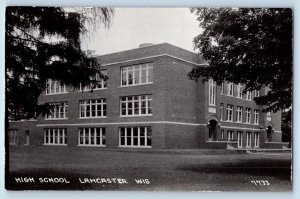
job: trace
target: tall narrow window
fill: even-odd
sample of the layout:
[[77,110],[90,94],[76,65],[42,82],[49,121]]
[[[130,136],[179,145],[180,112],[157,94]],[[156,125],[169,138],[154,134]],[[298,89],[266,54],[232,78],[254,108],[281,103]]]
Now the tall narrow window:
[[259,132],[255,132],[254,135],[254,147],[259,147],[259,136],[260,138]]
[[245,123],[246,123],[250,124],[251,122],[251,109],[250,108],[246,108],[245,115]]
[[246,100],[250,100],[251,102],[252,98],[252,92],[251,91],[247,91],[246,94]]
[[121,86],[137,85],[144,84],[152,83],[153,81],[153,64],[151,63],[144,63],[146,64],[141,64],[132,66],[122,67],[121,70]]
[[8,132],[8,136],[10,146],[11,145],[17,145],[18,139],[17,133],[17,129],[10,129]]
[[259,111],[258,110],[254,110],[254,124],[259,124]]
[[251,147],[251,138],[252,140],[251,135],[253,133],[249,132],[246,132],[246,147]]
[[224,130],[221,130],[221,140],[224,140]]
[[83,100],[79,102],[80,106],[80,113],[79,117],[82,118],[93,118],[102,117],[106,117],[106,99],[91,99],[89,100]]
[[222,103],[221,102],[220,109],[220,118],[219,116],[221,122],[222,121],[223,121],[224,108],[224,104]]
[[233,83],[230,83],[230,81],[227,85],[227,95],[232,96],[233,96]]
[[243,136],[243,132],[241,131],[237,131],[237,135],[238,145],[239,148],[243,146],[242,143]]
[[59,81],[48,79],[46,83],[46,95],[54,94],[58,94],[67,93],[66,86],[60,83]]
[[234,132],[232,130],[228,130],[227,133],[227,137],[228,141],[232,141],[234,137]]
[[221,85],[221,94],[225,94],[225,89],[224,82],[222,82]]
[[215,99],[216,101],[215,97],[216,99],[215,93],[216,95],[216,82],[211,79],[209,81],[209,105],[214,106],[215,106]]
[[120,112],[121,116],[135,116],[152,115],[152,96],[150,95],[142,95],[138,96],[131,96],[121,97],[120,100],[120,107],[121,111]]
[[54,119],[65,119],[67,118],[68,106],[67,102],[58,102],[56,103],[50,103],[51,108],[50,113],[51,114],[47,114],[45,119],[49,120]]
[[238,106],[236,112],[236,122],[237,122],[241,123],[242,121],[242,114],[243,108],[240,106]]
[[242,86],[243,85],[239,84],[237,86],[237,96],[238,98],[242,98]]
[[229,105],[228,103],[226,111],[227,118],[227,121],[231,121],[232,123],[233,119],[233,105]]

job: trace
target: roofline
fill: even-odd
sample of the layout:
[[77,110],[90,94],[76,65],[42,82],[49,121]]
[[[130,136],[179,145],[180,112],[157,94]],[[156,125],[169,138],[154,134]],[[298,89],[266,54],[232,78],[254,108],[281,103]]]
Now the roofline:
[[147,46],[141,47],[137,47],[132,49],[121,51],[119,51],[111,53],[100,55],[95,55],[95,57],[100,59],[103,56],[111,55],[114,54],[126,52],[140,49],[151,47],[160,45],[167,44],[183,50],[187,51],[196,55],[198,54],[189,50],[187,50],[183,48],[176,46],[166,42],[163,43],[155,44],[154,44]]
[[145,57],[134,59],[117,62],[114,62],[105,64],[101,64],[101,66],[107,66],[119,64],[124,63],[135,61],[137,61],[147,59],[161,57],[165,56],[173,58],[190,64],[199,66],[203,65],[204,66],[209,64],[200,64],[186,60],[172,55],[166,54],[159,54],[157,55],[156,55]]

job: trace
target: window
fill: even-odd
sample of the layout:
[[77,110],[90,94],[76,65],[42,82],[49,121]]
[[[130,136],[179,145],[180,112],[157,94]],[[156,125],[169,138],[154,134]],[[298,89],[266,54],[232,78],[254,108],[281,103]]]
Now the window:
[[267,112],[267,115],[270,116],[271,116],[271,112]]
[[252,98],[252,92],[251,91],[247,91],[246,94],[246,100],[250,100],[251,102]]
[[259,97],[260,94],[259,91],[255,90],[254,93],[254,97]]
[[220,110],[220,121],[223,121],[223,116],[224,112],[223,114],[224,109],[223,111],[224,107],[224,105],[225,104],[221,103]]
[[233,83],[228,83],[227,86],[227,95],[232,96],[233,96]]
[[259,111],[258,110],[254,110],[254,124],[259,124],[259,120],[258,115],[259,117]]
[[237,86],[237,96],[238,98],[242,98],[243,94],[242,93],[242,86],[243,85],[239,84]]
[[227,114],[227,121],[233,121],[233,105],[227,105],[226,116]]
[[18,139],[17,133],[17,129],[12,129],[8,130],[8,133],[9,145],[17,145]]
[[58,102],[56,103],[50,103],[51,108],[50,113],[51,114],[47,114],[45,119],[49,120],[52,119],[66,119],[67,117],[68,106],[67,102]]
[[[96,84],[94,88],[94,90],[105,89],[107,88],[107,80],[105,80],[102,78],[100,78],[99,74],[95,74],[97,75],[93,78],[92,79],[92,80],[96,80],[97,83]],[[92,89],[92,85],[83,87],[80,84],[80,91],[90,91]],[[102,74],[106,76],[107,74],[107,70],[105,70],[101,71]]]
[[119,129],[119,146],[130,147],[151,147],[152,143],[151,142],[152,131],[151,127],[122,127],[120,128]]
[[221,140],[224,140],[224,130],[221,130]]
[[79,128],[78,137],[78,145],[81,146],[105,146],[105,128],[95,127],[97,128]]
[[216,95],[216,82],[214,82],[211,78],[209,81],[209,105],[215,106],[215,99],[216,101],[215,97],[216,99],[215,93]]
[[259,132],[255,132],[254,135],[254,147],[259,147]]
[[151,105],[152,97],[151,95],[142,95],[138,96],[133,96],[121,97],[120,101],[121,115],[122,116],[135,116],[152,115],[152,109]]
[[46,95],[55,94],[67,93],[66,88],[66,86],[62,84],[58,81],[53,80],[49,79],[48,81],[47,79],[46,86]]
[[224,82],[222,82],[221,85],[221,94],[225,94],[225,89]]
[[44,129],[44,144],[47,145],[66,145],[67,143],[67,130],[64,128],[53,128],[49,129]]
[[121,70],[121,86],[137,85],[144,84],[152,83],[153,81],[153,67],[152,63],[148,63],[144,64],[141,64],[132,66],[122,67]]
[[237,134],[238,146],[240,149],[242,146],[242,142],[243,132],[241,131],[237,131]]
[[234,132],[232,130],[228,130],[227,133],[227,137],[228,141],[232,141],[234,136]]
[[245,123],[249,123],[250,125],[251,121],[251,109],[250,108],[246,108],[246,114],[245,119]]
[[251,147],[251,132],[246,132],[246,147]]
[[92,99],[88,100],[84,100],[80,101],[80,118],[93,118],[102,117],[106,117],[106,99]]
[[241,124],[242,120],[242,114],[243,108],[240,106],[238,106],[236,112],[236,122],[240,122]]

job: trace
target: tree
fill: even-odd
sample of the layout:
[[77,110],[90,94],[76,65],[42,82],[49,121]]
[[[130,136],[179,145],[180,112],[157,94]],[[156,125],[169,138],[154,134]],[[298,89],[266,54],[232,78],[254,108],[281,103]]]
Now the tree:
[[292,119],[292,113],[291,109],[287,110],[286,110],[282,112],[282,138],[283,142],[289,142],[290,147],[291,145],[291,134],[292,126],[292,122],[291,117]]
[[48,104],[38,105],[38,97],[45,89],[47,79],[57,80],[64,84],[72,86],[76,88],[80,85],[95,84],[95,80],[91,77],[98,73],[103,79],[104,77],[100,71],[100,66],[96,59],[88,56],[83,52],[80,46],[80,39],[82,35],[87,33],[87,25],[95,27],[100,23],[109,24],[113,10],[108,8],[79,8],[75,9],[55,7],[7,7],[6,12],[5,52],[6,80],[6,117],[15,120],[34,118],[41,113],[45,113],[49,108]]
[[190,10],[197,15],[197,19],[204,31],[194,38],[194,46],[201,54],[207,62],[207,66],[196,66],[189,74],[190,78],[196,80],[201,79],[206,82],[211,77],[220,84],[223,80],[235,83],[241,83],[245,85],[244,92],[249,91],[257,90],[267,86],[269,90],[267,94],[254,99],[257,104],[266,106],[266,111],[276,111],[290,107],[292,100],[292,33],[292,9],[254,8],[245,9],[243,8],[194,8]]
[[111,19],[113,13],[113,9],[103,8],[95,8],[67,9],[56,7],[6,7],[6,14],[5,51],[6,84],[5,91],[5,146],[6,150],[5,157],[5,177],[6,187],[8,187],[9,179],[9,146],[7,133],[9,128],[9,118],[15,120],[35,118],[40,114],[49,112],[50,106],[46,104],[38,105],[38,98],[45,89],[47,79],[57,80],[64,84],[70,85],[76,88],[80,85],[95,85],[94,75],[98,73],[100,77],[105,78],[100,71],[100,66],[96,59],[88,56],[81,50],[80,43],[80,36],[88,31],[85,25],[92,25],[95,29],[98,24],[102,22],[108,25]]

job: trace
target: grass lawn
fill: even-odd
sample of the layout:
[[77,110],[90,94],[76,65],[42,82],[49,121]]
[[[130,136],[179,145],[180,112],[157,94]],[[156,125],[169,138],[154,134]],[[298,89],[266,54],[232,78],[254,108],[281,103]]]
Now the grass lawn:
[[[113,149],[91,148],[51,147],[40,146],[42,147],[30,147],[10,148],[10,163],[9,167],[10,171],[10,180],[7,186],[8,189],[19,190],[29,189],[84,190],[131,190],[164,191],[291,191],[292,187],[290,178],[291,172],[291,158],[289,153],[275,154],[236,154],[222,150],[165,150],[153,151],[153,149],[145,150],[134,149],[130,150]],[[41,183],[38,178],[64,178],[68,183]],[[103,182],[97,183],[82,183],[85,178],[92,179],[107,179]],[[33,178],[35,182],[16,182],[15,178],[28,177]],[[107,178],[114,180],[111,178],[123,179],[122,183],[108,183]],[[135,181],[143,178],[143,183],[139,184]],[[253,181],[257,181],[256,186]]]

